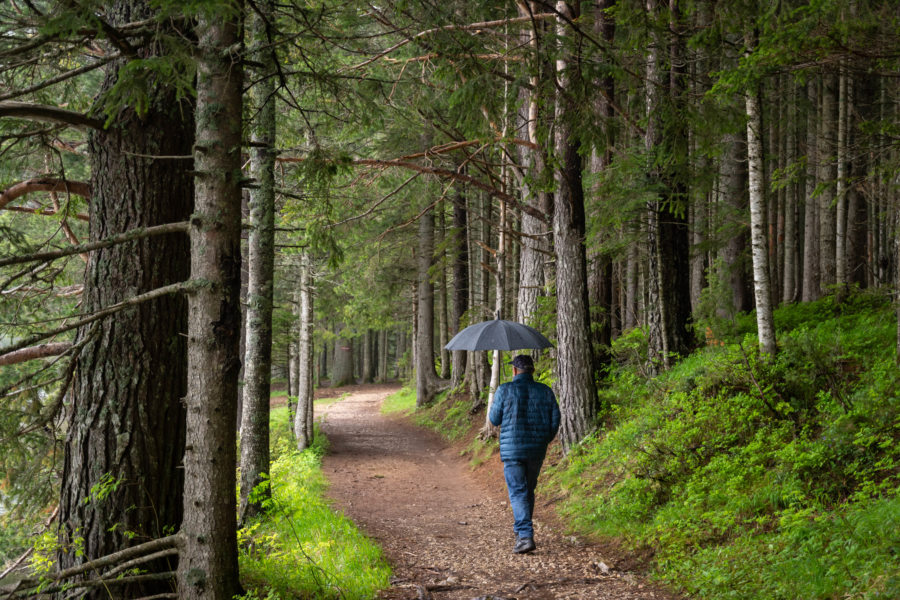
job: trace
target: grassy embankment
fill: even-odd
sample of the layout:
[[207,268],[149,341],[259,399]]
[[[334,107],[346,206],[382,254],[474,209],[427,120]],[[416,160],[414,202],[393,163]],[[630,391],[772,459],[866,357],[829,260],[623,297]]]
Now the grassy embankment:
[[[631,332],[613,345],[618,364],[600,390],[603,417],[598,430],[555,467],[547,469],[542,485],[544,495],[565,495],[560,509],[576,532],[620,541],[631,548],[653,556],[653,576],[694,597],[709,599],[773,599],[900,598],[900,370],[895,363],[896,317],[887,297],[856,293],[840,301],[833,296],[815,303],[785,307],[775,312],[780,354],[769,362],[758,356],[753,315],[703,324],[709,343],[669,371],[653,378],[643,372],[647,344],[640,331]],[[482,419],[466,418],[467,403],[444,399],[436,407],[415,413],[417,421],[457,434]]]
[[303,452],[293,450],[287,419],[287,407],[279,407],[272,410],[272,503],[266,516],[239,532],[241,578],[245,588],[250,590],[245,598],[284,600],[296,598],[319,598],[366,599],[373,598],[377,590],[388,587],[389,569],[377,545],[360,533],[349,519],[331,509],[324,497],[327,482],[321,470],[321,459],[327,449],[327,441],[323,435],[317,435],[314,447]]

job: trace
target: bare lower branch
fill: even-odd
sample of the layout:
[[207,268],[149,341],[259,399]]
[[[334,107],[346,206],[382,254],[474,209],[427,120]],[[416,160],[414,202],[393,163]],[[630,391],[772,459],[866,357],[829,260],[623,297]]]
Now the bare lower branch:
[[29,347],[13,352],[4,354],[0,354],[0,366],[5,366],[51,356],[57,356],[64,353],[72,347],[72,342],[55,342]]
[[19,102],[8,101],[0,103],[0,117],[9,117],[44,122],[54,122],[82,128],[91,128],[103,131],[103,121],[78,112],[68,110],[53,106]]
[[374,62],[411,42],[423,37],[442,31],[458,30],[465,31],[477,30],[501,27],[505,25],[526,22],[530,22],[535,19],[555,18],[555,13],[542,13],[526,16],[460,25],[447,25],[422,31],[404,40],[366,60],[358,64],[338,71],[356,70]]
[[[52,209],[50,210],[45,210],[38,208],[34,208],[15,206],[7,206],[3,209],[12,212],[17,212],[37,215],[42,216],[54,216],[58,214],[58,211]],[[69,215],[78,220],[86,222],[89,221],[89,215],[81,213]]]
[[54,575],[53,579],[58,581],[96,569],[117,564],[122,561],[126,561],[147,554],[156,552],[160,550],[179,547],[182,540],[182,533],[177,533],[172,535],[156,539],[118,551],[60,572]]
[[0,356],[34,345],[43,340],[65,332],[81,327],[130,307],[174,293],[191,291],[199,288],[202,284],[193,280],[188,280],[155,289],[147,293],[138,295],[99,311],[87,317],[46,332],[38,334],[7,347],[0,349]]
[[103,58],[92,63],[70,71],[65,72],[55,77],[41,81],[41,82],[27,88],[16,90],[0,96],[0,101],[8,100],[12,98],[21,97],[85,73],[99,68],[108,63],[121,57],[121,54],[111,54]]
[[0,193],[0,209],[4,208],[7,204],[20,197],[33,192],[60,192],[73,194],[87,198],[91,196],[90,184],[86,182],[72,181],[50,177],[40,177],[16,183]]
[[190,230],[188,221],[141,228],[137,228],[99,241],[86,243],[55,251],[50,251],[23,256],[13,257],[0,260],[0,267],[29,262],[50,261],[60,258],[92,251],[143,238],[170,233],[186,233]]

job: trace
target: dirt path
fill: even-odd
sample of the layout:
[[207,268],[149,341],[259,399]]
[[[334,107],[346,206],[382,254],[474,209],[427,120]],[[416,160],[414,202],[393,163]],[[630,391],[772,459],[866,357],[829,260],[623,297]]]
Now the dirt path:
[[498,463],[487,468],[487,481],[473,475],[466,460],[434,434],[400,419],[379,414],[380,402],[397,388],[386,386],[356,386],[348,397],[325,408],[325,431],[332,445],[323,467],[331,483],[329,494],[340,508],[383,547],[396,573],[392,587],[381,598],[453,600],[490,599],[660,599],[671,598],[631,573],[617,570],[614,558],[602,555],[599,548],[562,534],[552,523],[551,509],[542,502],[539,489],[535,518],[537,551],[525,556],[510,553],[514,540],[511,515]]

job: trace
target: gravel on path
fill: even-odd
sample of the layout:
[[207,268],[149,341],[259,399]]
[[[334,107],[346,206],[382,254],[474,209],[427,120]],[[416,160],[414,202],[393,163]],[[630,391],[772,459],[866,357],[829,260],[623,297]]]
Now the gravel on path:
[[537,551],[527,555],[513,555],[512,518],[497,456],[492,458],[495,477],[486,480],[473,474],[467,461],[436,434],[413,425],[407,419],[380,414],[381,401],[398,387],[374,385],[349,387],[349,395],[323,409],[325,431],[331,446],[323,465],[333,503],[382,546],[394,572],[392,587],[381,594],[382,599],[486,600],[579,599],[631,600],[668,599],[675,598],[633,573],[615,568],[616,557],[604,555],[605,550],[560,531],[551,509],[538,494],[535,521]]

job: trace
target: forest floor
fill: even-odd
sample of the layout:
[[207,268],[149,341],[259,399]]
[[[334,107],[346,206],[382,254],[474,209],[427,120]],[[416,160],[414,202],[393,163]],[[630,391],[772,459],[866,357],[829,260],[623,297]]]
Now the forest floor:
[[329,493],[335,504],[367,534],[381,545],[394,571],[391,588],[380,595],[384,599],[484,600],[579,599],[640,600],[675,598],[630,570],[631,559],[609,553],[611,549],[567,534],[563,523],[556,517],[549,501],[538,492],[535,520],[537,550],[529,555],[513,555],[514,536],[501,465],[496,455],[474,470],[457,449],[432,432],[414,425],[407,418],[380,414],[381,402],[399,387],[369,384],[328,391],[343,398],[322,408],[325,432],[330,442],[330,450],[324,461],[324,472],[331,483]]

